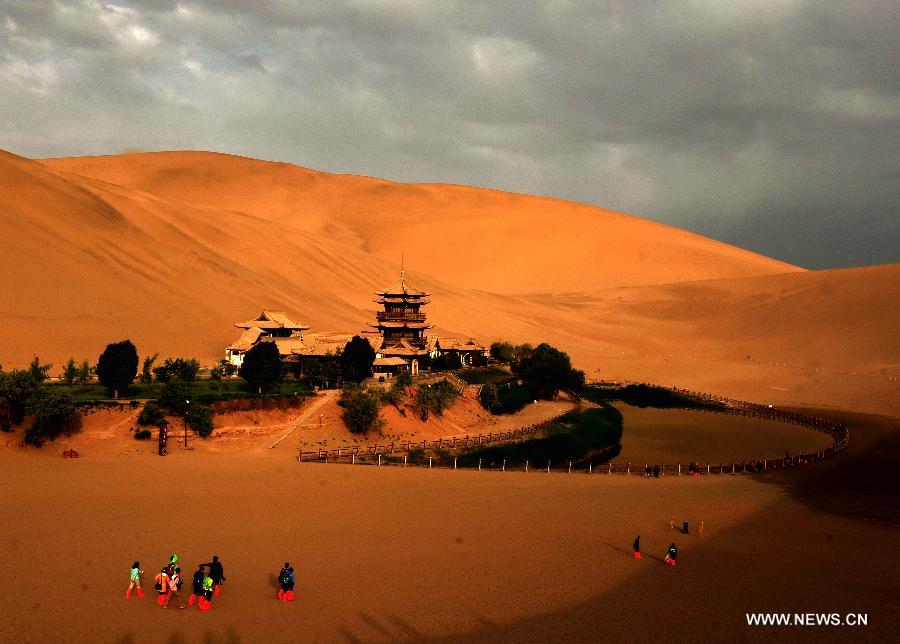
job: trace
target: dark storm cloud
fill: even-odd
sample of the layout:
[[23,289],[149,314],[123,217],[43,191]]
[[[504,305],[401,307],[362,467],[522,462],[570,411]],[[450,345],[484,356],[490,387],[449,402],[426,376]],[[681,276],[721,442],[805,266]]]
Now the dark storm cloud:
[[900,61],[897,56],[900,10],[895,2],[839,3],[769,2],[461,2],[412,0],[383,2],[167,1],[118,2],[5,0],[0,9],[0,147],[31,156],[107,153],[128,149],[212,149],[292,162],[321,169],[413,181],[447,181],[565,197],[651,217],[806,266],[816,267],[900,260],[898,153],[900,114]]

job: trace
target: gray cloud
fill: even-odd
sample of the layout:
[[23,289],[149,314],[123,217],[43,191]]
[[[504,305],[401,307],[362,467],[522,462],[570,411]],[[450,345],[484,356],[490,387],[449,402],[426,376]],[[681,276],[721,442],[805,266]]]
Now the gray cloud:
[[0,10],[0,147],[31,156],[107,153],[130,149],[213,149],[330,170],[412,181],[455,182],[570,198],[657,219],[809,267],[900,261],[898,145],[900,140],[900,61],[896,50],[900,11],[896,2],[838,3],[701,1],[697,2],[463,2],[411,0],[376,2],[240,2],[236,0],[119,2],[4,0]]

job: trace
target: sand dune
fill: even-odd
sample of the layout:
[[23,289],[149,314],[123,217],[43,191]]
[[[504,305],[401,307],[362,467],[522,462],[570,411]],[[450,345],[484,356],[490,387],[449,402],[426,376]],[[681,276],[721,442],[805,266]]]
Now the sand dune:
[[461,287],[508,293],[526,293],[571,290],[765,274],[799,270],[789,265],[674,228],[603,209],[566,201],[454,185],[404,184],[363,177],[323,173],[291,165],[205,152],[167,152],[43,160],[48,167],[215,208],[247,213],[356,248],[397,264],[404,253],[408,264],[437,279]]
[[[372,291],[396,279],[398,250],[406,250],[412,280],[434,293],[428,314],[441,332],[490,340],[549,341],[568,351],[589,376],[675,384],[778,403],[803,403],[896,413],[900,360],[896,323],[900,293],[900,265],[830,271],[807,272],[668,227],[577,204],[453,186],[409,186],[372,179],[317,173],[292,166],[204,153],[173,153],[36,161],[0,154],[0,237],[16,242],[4,245],[0,323],[8,339],[0,348],[0,365],[21,366],[35,353],[58,364],[70,356],[95,358],[107,342],[130,336],[142,352],[195,356],[210,364],[236,336],[232,324],[267,307],[284,309],[319,330],[353,331],[363,328],[373,312]],[[539,226],[521,226],[525,220],[544,222]]]

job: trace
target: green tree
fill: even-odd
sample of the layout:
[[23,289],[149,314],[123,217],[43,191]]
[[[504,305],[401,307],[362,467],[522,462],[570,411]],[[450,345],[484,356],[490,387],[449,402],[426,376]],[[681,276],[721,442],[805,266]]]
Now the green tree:
[[27,411],[34,416],[33,423],[25,430],[24,439],[25,443],[40,446],[47,440],[51,440],[63,433],[72,433],[78,429],[80,418],[70,394],[56,387],[38,387],[28,400]]
[[153,373],[157,381],[165,383],[177,379],[188,382],[192,382],[196,379],[199,372],[200,366],[199,362],[195,359],[176,358],[176,359],[167,358],[163,364],[153,369]]
[[497,386],[491,382],[483,385],[479,394],[479,401],[483,408],[492,413],[498,413],[501,407]]
[[190,406],[189,402],[193,395],[193,388],[191,383],[176,379],[166,383],[163,387],[157,401],[160,406],[174,414],[183,415],[186,413]]
[[185,421],[190,428],[203,438],[210,436],[213,430],[212,411],[209,406],[200,404],[194,404],[189,407],[185,417]]
[[243,362],[238,372],[240,377],[247,381],[248,385],[260,393],[267,391],[280,382],[282,378],[282,364],[279,352],[275,342],[266,341],[258,343],[245,353]]
[[138,354],[134,344],[128,339],[117,343],[109,344],[99,358],[96,371],[101,384],[114,392],[114,398],[118,399],[119,391],[128,387],[134,380],[137,374],[138,362]]
[[491,344],[490,349],[490,353],[491,357],[500,362],[507,363],[511,363],[515,356],[515,348],[511,343],[498,341]]
[[143,361],[141,371],[138,377],[140,383],[147,385],[151,395],[153,394],[153,384],[154,380],[153,367],[160,354],[155,353],[151,356],[146,356]]
[[78,379],[79,371],[78,367],[75,362],[74,358],[70,357],[63,368],[62,377],[62,381],[67,385],[71,387],[76,381]]
[[0,429],[7,431],[13,426],[22,422],[26,413],[28,402],[40,385],[34,378],[31,370],[14,370],[10,372],[0,371]]
[[372,365],[375,359],[375,352],[370,343],[366,340],[355,334],[345,346],[341,354],[340,360],[345,376],[357,384],[372,376]]
[[78,373],[76,379],[76,383],[83,385],[89,384],[96,371],[94,367],[90,365],[87,359],[85,359],[78,368]]
[[383,424],[380,414],[381,401],[378,395],[362,387],[347,388],[342,394],[341,403],[344,408],[342,418],[351,432],[365,434],[371,431],[380,430]]
[[521,367],[520,372],[522,379],[534,385],[538,397],[548,399],[555,399],[561,389],[577,391],[584,385],[584,373],[572,368],[569,355],[543,342],[533,350]]
[[39,384],[44,382],[48,377],[49,372],[52,367],[52,363],[41,364],[39,357],[35,356],[29,366],[32,379]]

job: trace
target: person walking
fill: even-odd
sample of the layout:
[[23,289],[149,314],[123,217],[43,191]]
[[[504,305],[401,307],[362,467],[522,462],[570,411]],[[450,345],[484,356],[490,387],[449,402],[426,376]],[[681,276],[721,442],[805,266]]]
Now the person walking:
[[204,572],[204,565],[199,565],[197,571],[193,574],[192,581],[192,593],[187,604],[192,607],[196,601],[203,596],[203,583],[205,575]]
[[163,608],[167,608],[173,597],[177,598],[180,609],[187,608],[186,607],[181,598],[180,589],[183,583],[181,576],[181,567],[176,567],[169,583],[169,592],[164,603]]
[[168,594],[169,579],[168,568],[164,567],[154,578],[155,584],[155,588],[158,594],[157,599],[157,603],[161,606],[163,605]]
[[126,591],[125,596],[126,599],[130,598],[132,591],[135,589],[139,598],[144,598],[144,593],[141,587],[141,577],[143,572],[140,568],[139,562],[135,561],[130,572],[130,583]]
[[208,566],[210,570],[210,576],[213,580],[214,596],[219,596],[220,592],[220,586],[225,582],[224,570],[218,556],[214,555],[211,562],[209,562],[201,565]]
[[202,586],[203,594],[199,601],[199,607],[201,611],[208,611],[211,607],[211,602],[213,595],[213,581],[209,573],[209,567],[205,567],[204,571],[203,588]]
[[293,602],[295,597],[294,593],[295,581],[294,567],[289,567],[288,572],[288,578],[287,589],[285,593],[285,597],[286,601]]
[[639,534],[635,539],[633,543],[634,559],[641,559],[640,544],[641,538]]
[[289,576],[289,572],[291,568],[289,562],[285,562],[278,576],[279,590],[276,597],[280,600],[285,600],[285,594],[287,590]]
[[675,544],[671,543],[669,547],[665,558],[665,562],[669,565],[676,566],[677,562],[677,549]]

